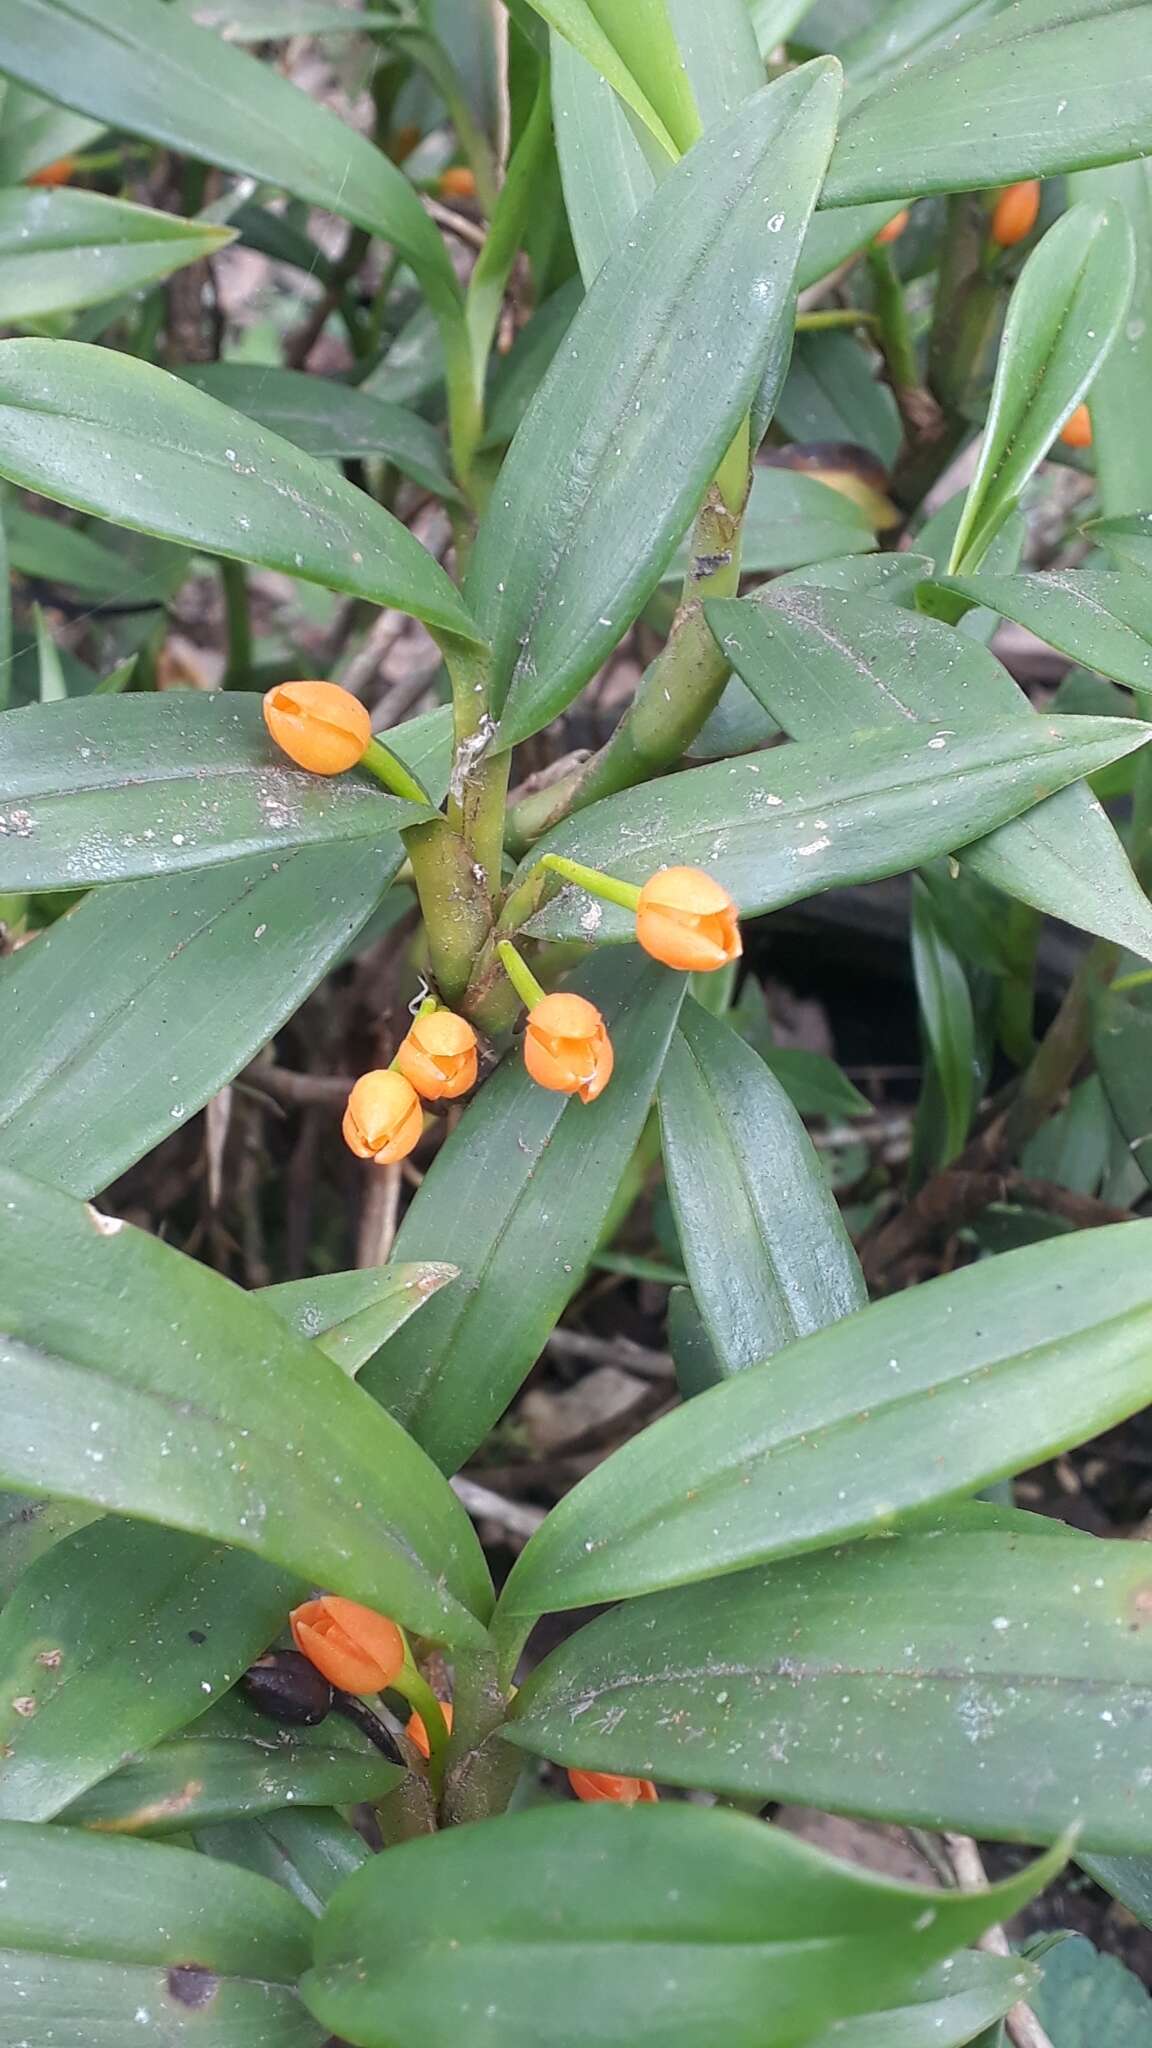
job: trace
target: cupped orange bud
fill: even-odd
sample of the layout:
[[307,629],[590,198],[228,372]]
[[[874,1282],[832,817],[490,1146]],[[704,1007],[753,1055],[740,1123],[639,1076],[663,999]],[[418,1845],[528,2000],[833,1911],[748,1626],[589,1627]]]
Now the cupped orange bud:
[[1031,179],[1010,185],[1001,192],[993,211],[990,230],[992,240],[1003,249],[1015,246],[1030,235],[1036,224],[1040,208],[1041,188],[1039,180]]
[[435,1101],[459,1097],[473,1087],[477,1079],[478,1059],[476,1034],[465,1018],[443,1009],[416,1016],[396,1055],[395,1066],[424,1100]]
[[904,208],[873,236],[873,246],[885,246],[894,242],[903,234],[908,225],[910,216],[908,208]]
[[1090,447],[1094,438],[1090,414],[1086,403],[1081,403],[1072,413],[1061,430],[1059,439],[1068,446],[1080,449]]
[[529,1074],[541,1087],[565,1094],[577,1094],[585,1104],[600,1096],[612,1073],[614,1062],[613,1049],[601,1014],[590,1002],[575,994],[557,993],[544,996],[529,1013],[524,1041],[524,1062]]
[[[406,1733],[414,1745],[426,1759],[430,1756],[430,1746],[425,1722],[420,1714],[413,1712],[407,1724]],[[451,1702],[441,1702],[441,1709],[446,1726],[450,1733],[453,1723],[453,1707]]]
[[587,1803],[607,1801],[630,1806],[637,1803],[657,1802],[659,1796],[653,1782],[643,1778],[570,1769],[567,1774],[571,1788],[577,1799]]
[[349,691],[325,680],[306,680],[277,685],[263,697],[263,718],[273,740],[298,766],[320,775],[336,775],[354,767],[361,759],[372,737],[369,712]]
[[420,1099],[409,1080],[395,1070],[374,1070],[360,1077],[350,1093],[342,1124],[343,1136],[350,1149],[359,1157],[381,1165],[392,1164],[408,1156],[419,1142],[423,1128],[423,1111]]
[[75,175],[76,167],[75,157],[64,156],[30,174],[25,181],[28,186],[55,187],[67,185]]
[[295,1647],[338,1689],[353,1693],[375,1693],[392,1685],[403,1668],[407,1648],[400,1630],[391,1619],[350,1599],[328,1595],[307,1602],[293,1610],[289,1618]]
[[466,166],[453,166],[444,170],[438,181],[438,190],[442,196],[465,199],[474,198],[476,193],[476,182],[474,172]]
[[710,875],[690,867],[670,867],[651,877],[641,888],[637,915],[636,934],[639,944],[653,957],[671,967],[687,971],[713,971],[740,957],[742,948],[737,909],[728,891]]

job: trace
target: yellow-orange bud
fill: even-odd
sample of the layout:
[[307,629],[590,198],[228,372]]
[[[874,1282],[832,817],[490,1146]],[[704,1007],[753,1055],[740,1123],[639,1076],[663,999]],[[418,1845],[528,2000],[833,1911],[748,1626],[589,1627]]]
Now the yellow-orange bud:
[[344,772],[359,763],[371,739],[371,722],[366,708],[349,691],[324,680],[306,680],[279,685],[268,691],[263,698],[263,717],[272,739],[298,766],[320,775],[330,776]]
[[442,196],[463,199],[474,199],[476,192],[476,182],[474,172],[466,166],[456,166],[445,169],[438,181],[438,190]]
[[1092,446],[1093,434],[1090,412],[1086,403],[1081,403],[1072,413],[1061,430],[1059,438],[1064,443],[1073,448],[1082,449]]
[[630,1806],[638,1803],[657,1802],[659,1796],[653,1782],[643,1778],[570,1769],[567,1774],[571,1788],[577,1799],[587,1803],[609,1801]]
[[736,905],[726,889],[707,873],[688,867],[670,867],[654,875],[642,886],[637,913],[636,936],[640,945],[656,959],[673,968],[696,972],[717,970],[740,956],[742,949]]
[[896,241],[904,232],[908,225],[910,216],[908,208],[904,208],[876,233],[873,239],[874,246],[886,246]]
[[1040,181],[1033,179],[1012,184],[1000,193],[992,214],[991,239],[1002,248],[1012,247],[1027,238],[1035,227],[1040,208],[1041,190]]
[[[430,1757],[430,1746],[426,1726],[422,1716],[414,1711],[408,1722],[406,1732],[410,1740],[425,1758]],[[447,1729],[451,1732],[453,1721],[453,1707],[451,1702],[441,1702],[441,1709]]]
[[350,1149],[359,1157],[381,1165],[392,1164],[408,1156],[419,1142],[423,1128],[423,1111],[420,1099],[409,1080],[395,1070],[374,1070],[360,1077],[350,1093],[342,1124],[343,1136]]
[[400,1630],[391,1619],[350,1599],[329,1595],[306,1602],[291,1612],[290,1623],[295,1646],[333,1686],[351,1693],[375,1693],[392,1685],[403,1668],[407,1648]]
[[416,1016],[396,1055],[395,1066],[422,1098],[431,1101],[456,1098],[466,1093],[476,1083],[478,1063],[476,1034],[466,1019],[448,1010],[440,1009]]
[[57,187],[67,185],[75,174],[76,168],[75,157],[65,156],[52,162],[29,175],[25,182],[28,186],[49,187]]
[[586,1104],[598,1098],[611,1076],[614,1062],[613,1049],[601,1013],[587,1000],[575,994],[557,993],[544,996],[529,1013],[524,1041],[524,1060],[528,1073],[541,1087],[565,1094],[577,1094]]

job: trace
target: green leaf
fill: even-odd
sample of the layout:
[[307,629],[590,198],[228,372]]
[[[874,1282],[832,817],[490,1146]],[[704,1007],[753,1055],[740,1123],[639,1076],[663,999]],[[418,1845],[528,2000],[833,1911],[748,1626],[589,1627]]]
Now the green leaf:
[[[294,767],[275,747],[264,728],[259,700],[246,692],[182,692],[80,700],[8,713],[1,728],[6,806],[0,814],[0,889],[59,890],[202,869],[263,855],[265,863],[300,846],[331,849],[339,842],[371,841],[377,849],[382,887],[398,848],[389,835],[431,813],[385,793],[365,772],[323,778]],[[387,736],[405,750],[409,733],[415,745],[404,757],[419,775],[418,755],[439,755],[445,721],[433,718]],[[253,887],[256,870],[248,868],[244,881]]]
[[519,1558],[501,1598],[505,1613],[524,1615],[627,1597],[887,1529],[899,1515],[976,1489],[1090,1437],[1136,1410],[1147,1393],[1143,1364],[1152,1335],[1151,1224],[1124,1224],[1025,1248],[878,1303],[778,1353],[762,1368],[750,1368],[643,1431],[587,1477],[555,1508]]
[[785,2048],[840,2017],[892,2003],[930,1964],[1030,1897],[1054,1871],[1051,1857],[989,1893],[935,1892],[897,1885],[823,1857],[783,1831],[739,1815],[674,1806],[625,1810],[606,1806],[539,1809],[405,1844],[357,1873],[337,1894],[317,1932],[314,1964],[301,1993],[320,2021],[365,2048],[417,2038],[432,2048],[458,2043],[461,2011],[467,2012],[473,2048],[569,2048],[575,2033],[606,2048],[702,2048],[720,2039],[736,2048]]
[[255,1872],[282,1886],[318,1918],[339,1884],[367,1861],[372,1853],[361,1835],[334,1811],[289,1808],[259,1817],[198,1827],[194,1831],[196,1844],[202,1853]]
[[1136,282],[1128,315],[1092,388],[1093,459],[1103,512],[1114,517],[1136,512],[1152,503],[1152,415],[1148,406],[1152,385],[1152,167],[1146,159],[1115,165],[1074,177],[1069,188],[1072,200],[1106,205],[1125,214],[1133,230],[1136,250]]
[[105,1518],[60,1542],[25,1574],[0,1616],[0,1669],[4,1678],[0,1714],[0,1814],[6,1819],[49,1820],[128,1759],[201,1715],[269,1643],[301,1589],[300,1582],[254,1558],[204,1543],[200,1538]]
[[[953,723],[945,727],[861,732],[770,751],[689,771],[596,804],[541,839],[532,858],[550,851],[639,883],[665,863],[704,866],[725,884],[746,916],[779,907],[841,884],[873,880],[907,870],[980,837],[1063,786],[1142,744],[1147,729],[1128,719],[1047,718],[1025,721],[1012,716],[996,721]],[[597,923],[582,891],[567,889],[526,927],[534,935],[617,940],[631,935],[632,918],[610,906],[596,906]]]
[[156,1744],[75,1800],[63,1817],[69,1823],[106,1833],[158,1835],[277,1811],[288,1805],[327,1807],[383,1798],[400,1784],[405,1774],[355,1729],[331,1716],[322,1726],[287,1730],[275,1726],[232,1697],[213,1708],[193,1728],[172,1740]]
[[1131,566],[1146,572],[1152,565],[1152,512],[1138,512],[1123,517],[1093,520],[1087,523],[1084,529],[1086,536],[1101,545],[1119,562],[1121,569]]
[[1093,1051],[1109,1105],[1127,1143],[1128,1152],[1152,1186],[1152,1012],[1123,994],[1107,991],[1097,1003],[1093,1033]]
[[690,151],[637,218],[630,241],[603,269],[580,310],[512,445],[478,539],[468,586],[469,600],[494,648],[494,697],[506,746],[545,725],[582,687],[651,594],[728,446],[790,321],[793,268],[830,143],[840,89],[836,65],[823,60],[778,80]]
[[1152,2035],[1152,1998],[1140,1979],[1114,1955],[1101,1953],[1082,1935],[1074,1934],[1043,1954],[1042,1980],[1031,2001],[1036,2016],[1045,2029],[1054,2048],[1095,2048],[1103,2041],[1111,2048],[1140,2048]]
[[220,29],[231,42],[262,42],[266,40],[284,40],[299,34],[357,33],[376,28],[387,29],[396,25],[397,15],[391,10],[351,8],[342,4],[326,5],[320,0],[282,0],[276,5],[251,6],[244,0],[233,0],[231,5],[218,5],[215,0],[206,0],[195,8],[196,17],[203,25]]
[[[1073,410],[1083,399],[1112,345],[1129,304],[1136,274],[1132,230],[1120,209],[1079,205],[1066,212],[1045,235],[1025,263],[1009,304],[983,440],[948,566],[949,573],[977,570],[995,535],[1020,499],[1023,489]],[[1144,11],[1140,6],[1118,9],[1131,19]]]
[[789,440],[801,442],[847,442],[872,450],[886,466],[893,464],[900,445],[902,431],[895,401],[888,387],[877,380],[872,363],[858,341],[848,333],[798,332],[789,369],[776,409],[776,420]]
[[700,126],[680,56],[670,30],[664,0],[634,0],[627,8],[611,4],[611,0],[528,0],[538,14],[594,68],[633,111],[671,158],[693,143]]
[[127,553],[118,553],[91,534],[47,516],[32,513],[14,500],[6,504],[4,516],[12,570],[35,579],[63,584],[83,594],[99,598],[118,598],[136,603],[152,598],[159,607],[185,574],[187,558],[183,551],[155,545],[156,566],[143,570],[140,561]]
[[976,2033],[992,2024],[1014,2004],[1029,1996],[1040,1972],[1017,1955],[1001,1957],[965,1951],[935,1968],[917,1984],[915,2002],[884,2013],[855,2017],[840,2023],[809,2044],[809,2048],[978,2048]]
[[[875,548],[875,535],[862,509],[846,496],[808,475],[770,466],[756,466],[742,530],[741,566],[746,575],[764,574],[826,562],[829,557],[849,557]],[[691,562],[691,538],[686,537],[660,577],[663,584],[681,584]],[[882,561],[890,566],[904,561],[904,557],[878,557],[876,574]]]
[[260,1298],[301,1335],[312,1340],[351,1377],[441,1288],[458,1277],[458,1267],[425,1261],[334,1273],[282,1283],[259,1290]]
[[755,1365],[789,1343],[866,1305],[867,1290],[824,1170],[782,1086],[730,1027],[689,1002],[685,1005],[664,1066],[659,1092],[664,1161],[679,1239],[693,1293],[719,1360],[728,1374]]
[[111,299],[121,292],[134,291],[212,253],[233,239],[234,230],[186,220],[86,191],[37,189],[0,191],[0,301],[7,326],[19,325]]
[[296,1980],[308,1961],[312,1922],[304,1907],[261,1878],[165,1845],[103,1839],[79,1830],[4,1822],[0,1831],[0,2033],[31,2048],[122,2048],[147,2026],[158,2040],[192,2039],[206,2048],[322,2048],[323,2033],[309,2024],[295,1992]]
[[1102,1856],[1078,1856],[1077,1860],[1094,1880],[1107,1890],[1146,1926],[1152,1926],[1152,1856],[1143,1855],[1128,1857]]
[[98,1511],[75,1503],[47,1499],[41,1500],[17,1493],[3,1492],[0,1496],[0,1605],[7,1602],[22,1577],[54,1544],[98,1518]]
[[[271,1308],[169,1247],[82,1204],[5,1171],[0,1174],[8,1254],[0,1281],[0,1325],[5,1331],[0,1380],[10,1427],[0,1463],[3,1484],[55,1494],[229,1543],[387,1612],[422,1633],[456,1644],[477,1639],[479,1627],[463,1602],[483,1612],[489,1599],[482,1555],[464,1511],[423,1454],[316,1346],[290,1332]],[[131,1324],[125,1331],[123,1300],[132,1300]]]
[[250,176],[329,209],[390,243],[412,266],[438,310],[459,310],[460,295],[445,247],[409,181],[388,158],[318,101],[293,87],[277,70],[198,27],[174,6],[158,22],[154,0],[5,0],[0,29],[0,70],[69,107],[193,158]]
[[919,1013],[927,1050],[929,1067],[917,1121],[920,1126],[933,1084],[938,1089],[942,1115],[938,1146],[933,1147],[932,1165],[940,1168],[957,1156],[965,1143],[979,1090],[980,1071],[977,1057],[976,1030],[970,990],[961,959],[951,945],[923,882],[914,882],[912,895],[911,950]]
[[439,1153],[406,1214],[393,1251],[398,1260],[422,1260],[449,1245],[461,1276],[422,1312],[361,1375],[361,1384],[378,1397],[444,1469],[456,1469],[477,1447],[528,1374],[567,1301],[580,1285],[645,1122],[683,993],[684,979],[630,953],[589,962],[570,984],[599,1006],[612,1036],[616,1063],[610,1089],[591,1105],[544,1090],[530,1080],[518,1056],[506,1058]]
[[410,612],[439,634],[476,640],[476,630],[443,569],[400,522],[329,467],[192,386],[147,362],[81,343],[24,339],[0,343],[0,473],[39,493],[128,527],[176,540]]
[[[748,601],[716,601],[708,607],[708,621],[747,684],[796,741],[815,746],[865,725],[908,729],[908,721],[1008,719],[1036,730],[1034,710],[999,662],[976,642],[939,622],[864,598],[795,586]],[[1036,907],[1143,953],[1152,954],[1152,913],[1113,827],[1087,787],[1076,783],[961,851],[961,864],[981,879]]]
[[937,44],[918,59],[899,66],[847,114],[822,197],[824,206],[999,184],[1107,163],[1152,151],[1152,109],[1145,87],[1149,15],[1142,0],[1019,0],[1016,4]]
[[1152,602],[1145,577],[1133,571],[1056,570],[1034,575],[1000,576],[984,574],[943,578],[937,587],[956,593],[1028,628],[1045,642],[1104,675],[1152,696]]
[[[370,916],[403,855],[397,836],[380,842],[286,850],[279,861],[244,862],[91,892],[75,909],[0,963],[0,1025],[6,1050],[0,1081],[0,1159],[74,1194],[94,1195],[206,1104],[268,1041],[328,971]],[[198,698],[167,699],[193,706]]]
[[409,409],[332,379],[264,365],[217,363],[182,367],[180,376],[199,390],[316,457],[340,460],[380,455],[421,486],[444,499],[458,500],[461,495],[447,472],[443,443],[433,427]]
[[[1149,1563],[1137,1544],[1108,1543],[981,1503],[931,1525],[629,1603],[583,1629],[545,1660],[517,1695],[508,1733],[517,1743],[570,1766],[639,1773],[744,1799],[787,1801],[880,1819],[1032,1842],[1052,1839],[1075,1821],[1091,1846],[1125,1848],[1146,1837],[1144,1725],[1152,1700],[1146,1621],[1150,1595]],[[698,1425],[712,1394],[694,1400],[688,1414]]]
[[36,171],[86,148],[103,133],[102,124],[89,121],[7,81],[0,80],[0,186],[7,187],[21,183]]

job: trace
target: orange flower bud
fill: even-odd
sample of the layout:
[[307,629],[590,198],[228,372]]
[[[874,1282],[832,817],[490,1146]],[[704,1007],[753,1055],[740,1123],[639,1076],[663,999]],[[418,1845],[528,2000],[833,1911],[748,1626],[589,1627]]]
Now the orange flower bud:
[[360,1077],[350,1093],[342,1124],[343,1138],[355,1155],[381,1165],[392,1164],[408,1156],[419,1142],[423,1128],[423,1108],[410,1080],[394,1070],[374,1070]]
[[615,1055],[601,1014],[590,1002],[575,994],[557,993],[544,996],[529,1013],[524,1041],[524,1061],[529,1075],[542,1087],[565,1094],[578,1094],[583,1102],[590,1103],[601,1094],[612,1073]]
[[909,211],[906,207],[898,213],[872,237],[874,246],[886,246],[896,241],[904,232],[908,225],[910,216]]
[[76,164],[74,157],[66,156],[52,162],[29,175],[25,181],[28,186],[55,187],[67,185],[75,174]]
[[1036,223],[1040,209],[1041,189],[1040,180],[1032,179],[1010,185],[1001,192],[993,211],[990,230],[992,240],[1003,249],[1015,246],[1030,235]]
[[1059,439],[1068,446],[1081,449],[1092,446],[1093,436],[1091,418],[1087,404],[1081,403],[1072,413],[1060,433]]
[[350,1693],[375,1693],[392,1685],[403,1668],[407,1651],[402,1633],[392,1620],[370,1608],[343,1597],[328,1595],[306,1602],[291,1612],[290,1623],[295,1646],[333,1686]]
[[395,1066],[421,1097],[429,1101],[456,1098],[466,1093],[476,1083],[478,1063],[476,1034],[466,1019],[448,1010],[438,1009],[416,1017],[396,1054]]
[[476,191],[476,182],[474,172],[466,166],[454,166],[446,169],[441,175],[438,181],[438,190],[442,196],[463,199],[475,198]]
[[325,680],[309,680],[277,685],[263,697],[263,718],[273,740],[297,765],[319,775],[333,776],[352,768],[361,759],[372,738],[369,712],[349,691]]
[[609,1801],[630,1806],[638,1803],[657,1802],[659,1795],[652,1781],[642,1778],[606,1773],[598,1773],[572,1769],[567,1774],[571,1788],[578,1800],[589,1803]]
[[673,968],[696,972],[716,970],[740,957],[742,949],[736,906],[726,889],[711,876],[690,867],[670,867],[654,875],[642,886],[637,913],[636,937],[640,945],[656,959]]
[[[406,1733],[414,1745],[426,1759],[430,1756],[430,1747],[426,1727],[421,1714],[413,1712],[407,1724]],[[450,1733],[453,1723],[453,1707],[451,1702],[441,1702],[441,1708],[446,1725]]]

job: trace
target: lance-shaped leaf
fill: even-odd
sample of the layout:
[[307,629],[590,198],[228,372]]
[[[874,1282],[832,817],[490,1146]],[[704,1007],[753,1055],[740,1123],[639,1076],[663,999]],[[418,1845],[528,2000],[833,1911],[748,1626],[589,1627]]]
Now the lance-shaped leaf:
[[370,1859],[371,1852],[362,1836],[334,1810],[288,1808],[266,1815],[199,1826],[193,1830],[195,1842],[202,1853],[255,1872],[282,1886],[318,1918],[339,1884]]
[[839,67],[823,59],[775,82],[697,144],[638,215],[628,244],[600,272],[518,431],[480,531],[468,585],[468,599],[494,649],[494,697],[506,745],[545,725],[577,693],[645,603],[696,510],[790,323],[795,262],[829,150],[839,95]]
[[1110,518],[1122,518],[1152,504],[1152,164],[1145,158],[1076,175],[1069,181],[1069,200],[1120,207],[1133,229],[1136,252],[1136,279],[1129,313],[1091,390],[1091,411],[1093,438],[1092,465],[1096,472],[1101,510]]
[[667,1182],[689,1280],[715,1351],[728,1373],[758,1363],[783,1346],[867,1304],[864,1280],[822,1165],[781,1083],[729,1026],[688,1001],[670,1045],[658,1092]]
[[102,127],[6,80],[0,101],[0,185],[6,187],[21,183],[38,170],[87,148],[102,132]]
[[[1032,707],[1000,663],[977,642],[940,622],[870,599],[797,585],[753,600],[718,601],[707,608],[711,627],[745,683],[793,739],[812,744],[867,724],[900,728],[912,722],[1011,718],[1036,728]],[[983,880],[1034,906],[1134,950],[1152,955],[1152,913],[1112,824],[1086,784],[1078,783],[1063,789],[985,838],[965,845],[959,858]]]
[[1093,1050],[1108,1103],[1126,1141],[1128,1150],[1147,1181],[1152,1185],[1152,1012],[1142,1002],[1109,990],[1102,995],[1096,1007],[1093,1032]]
[[899,1515],[974,1490],[1099,1432],[1140,1407],[1147,1395],[1147,1347],[1152,1338],[1151,1223],[1075,1233],[1015,1252],[873,1305],[724,1382],[642,1432],[587,1477],[555,1508],[517,1561],[501,1599],[504,1611],[518,1616],[609,1600],[725,1574],[747,1564],[829,1546],[846,1537],[887,1529]]
[[1129,1857],[1103,1856],[1084,1856],[1083,1866],[1093,1878],[1123,1904],[1146,1926],[1152,1926],[1152,1856],[1145,1854]]
[[204,1713],[278,1633],[290,1606],[307,1592],[301,1581],[243,1553],[206,1544],[200,1538],[105,1517],[54,1546],[22,1579],[0,1617],[0,1669],[3,1673],[3,1703],[0,1707],[0,1815],[7,1819],[48,1820],[131,1758]]
[[229,362],[186,366],[179,373],[185,380],[232,409],[251,418],[313,456],[335,460],[382,455],[402,473],[442,498],[458,500],[461,495],[446,471],[444,444],[435,429],[411,410],[330,378],[269,366]]
[[941,41],[918,60],[901,65],[847,115],[823,195],[823,204],[832,206],[1046,176],[1152,151],[1152,106],[1147,89],[1150,12],[1143,0],[1019,0],[1017,4]]
[[[1009,303],[984,435],[948,566],[950,573],[978,570],[994,537],[1018,503],[1025,486],[1075,407],[1081,402],[1108,353],[1129,305],[1135,276],[1135,255],[1131,229],[1120,208],[1077,205],[1062,216],[1028,257]],[[1152,7],[1123,10],[1146,15],[1146,27],[1152,27]]]
[[165,1845],[104,1839],[78,1829],[14,1823],[0,1824],[0,2029],[6,2038],[71,2048],[118,2048],[150,2031],[157,2039],[193,2038],[205,2048],[322,2048],[323,2030],[310,2026],[294,1988],[308,1962],[313,1922],[303,1905],[263,1878]]
[[1125,1849],[1147,1841],[1145,1728],[1152,1705],[1152,1666],[1147,1633],[1152,1577],[1141,1547],[1049,1530],[1041,1519],[977,1505],[937,1524],[630,1603],[572,1637],[534,1672],[516,1698],[511,1738],[566,1765],[641,1774],[746,1798],[792,1801],[889,1820],[1035,1842],[1052,1839],[1074,1821],[1086,1846]]
[[638,0],[633,8],[612,7],[601,0],[527,0],[544,21],[590,65],[632,110],[671,159],[693,141],[699,123],[669,24],[664,0]]
[[1021,624],[1055,648],[1079,662],[1134,689],[1152,695],[1152,602],[1146,578],[1134,571],[1056,570],[1034,575],[999,576],[983,573],[942,579],[937,586]]
[[389,159],[322,104],[292,86],[280,72],[197,26],[179,6],[168,9],[160,35],[152,0],[6,0],[0,24],[0,72],[107,125],[141,135],[182,154],[254,177],[341,215],[391,243],[415,269],[428,295],[449,314],[459,306],[459,289],[444,245],[408,179]]
[[154,282],[186,264],[208,256],[233,239],[233,229],[183,219],[88,192],[44,189],[0,191],[0,304],[6,325],[13,326],[97,303]]
[[177,540],[409,612],[440,634],[476,640],[476,629],[444,570],[399,521],[322,462],[188,383],[145,361],[79,342],[22,339],[0,343],[0,474],[53,499],[134,529]]
[[[480,2016],[476,2048],[568,2048],[575,2010],[586,2038],[612,2048],[702,2048],[720,2038],[738,2048],[779,2048],[800,2042],[834,2020],[893,2003],[929,1966],[1034,1893],[1060,1865],[1051,1855],[996,1890],[980,1893],[923,1891],[827,1859],[784,1832],[739,1815],[680,1806],[582,1809],[570,1805],[502,1818],[404,1845],[358,1872],[338,1891],[317,1933],[314,1964],[301,1993],[320,2021],[367,2048],[418,2037],[432,2048],[458,2043],[460,2011]],[[442,1938],[446,1915],[451,1917],[451,1944]]]
[[426,1261],[391,1264],[281,1283],[259,1290],[261,1300],[276,1311],[291,1327],[314,1342],[351,1377],[442,1287],[459,1276],[456,1266]]
[[529,1372],[567,1301],[580,1285],[642,1131],[683,992],[684,980],[633,953],[590,961],[570,985],[601,1009],[612,1038],[616,1061],[610,1086],[599,1100],[588,1105],[537,1087],[516,1055],[505,1059],[435,1160],[404,1219],[394,1250],[400,1260],[422,1260],[449,1245],[460,1276],[420,1313],[361,1374],[361,1381],[445,1469],[456,1469],[480,1443]]
[[[686,772],[589,807],[540,841],[534,853],[553,852],[641,884],[659,865],[684,864],[705,867],[727,886],[745,916],[772,909],[841,884],[880,879],[966,845],[1065,786],[1144,743],[1149,730],[1131,719],[1047,718],[1025,721],[1013,714],[999,722],[959,723],[865,732],[787,747]],[[534,935],[618,940],[631,936],[633,919],[611,906],[592,905],[580,890],[566,889],[525,927]]]
[[482,1555],[463,1509],[419,1448],[314,1345],[297,1336],[261,1301],[155,1239],[6,1170],[0,1174],[7,1256],[0,1282],[0,1388],[8,1421],[0,1463],[2,1482],[33,1492],[48,1492],[234,1544],[313,1581],[394,1614],[404,1623],[446,1641],[467,1642],[480,1633],[469,1607],[484,1613],[489,1596]]
[[346,1721],[331,1715],[321,1726],[280,1729],[234,1697],[217,1705],[185,1733],[153,1746],[95,1785],[66,1809],[65,1821],[107,1833],[150,1835],[181,1833],[191,1827],[246,1819],[292,1806],[322,1808],[384,1798],[401,1783],[405,1772]]
[[[199,870],[263,855],[265,865],[296,847],[331,848],[337,842],[371,841],[376,847],[381,890],[396,871],[397,828],[427,819],[431,811],[386,794],[365,772],[323,778],[294,767],[275,747],[264,727],[259,700],[246,692],[176,692],[76,700],[10,712],[0,726],[0,773],[5,797],[0,816],[0,889],[59,890]],[[403,755],[419,776],[422,757],[436,764],[443,752],[444,720],[435,715],[401,730]],[[355,876],[354,849],[347,846],[350,878]]]

